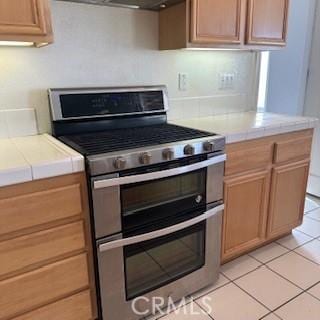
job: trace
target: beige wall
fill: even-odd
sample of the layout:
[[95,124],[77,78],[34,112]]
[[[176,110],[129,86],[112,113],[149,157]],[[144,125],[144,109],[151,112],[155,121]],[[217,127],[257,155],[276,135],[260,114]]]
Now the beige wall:
[[[140,11],[52,1],[53,20],[55,35],[55,43],[45,48],[0,48],[0,109],[21,108],[32,107],[36,108],[40,131],[50,131],[50,122],[47,97],[47,88],[54,87],[135,85],[146,84],[167,84],[171,101],[171,118],[240,111],[254,108],[255,59],[257,54],[251,52],[193,51],[182,50],[161,52],[157,50],[158,38],[158,14],[154,12]],[[218,74],[224,72],[235,72],[237,76],[235,89],[226,91],[219,90]],[[178,72],[187,72],[189,79],[189,90],[185,92],[178,91]]]

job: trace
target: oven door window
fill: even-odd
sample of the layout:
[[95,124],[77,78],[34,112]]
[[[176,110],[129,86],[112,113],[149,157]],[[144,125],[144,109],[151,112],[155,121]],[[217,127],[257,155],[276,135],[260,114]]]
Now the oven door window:
[[133,245],[128,246],[124,248],[126,290],[127,300],[130,300],[145,293],[149,292],[176,280],[203,267],[205,263],[205,239],[206,221],[173,234]]
[[178,213],[193,211],[206,204],[206,169],[200,170],[181,175],[179,175],[168,178],[125,186],[121,187],[121,195],[123,224],[124,230],[143,224],[150,223],[170,216],[171,217]]

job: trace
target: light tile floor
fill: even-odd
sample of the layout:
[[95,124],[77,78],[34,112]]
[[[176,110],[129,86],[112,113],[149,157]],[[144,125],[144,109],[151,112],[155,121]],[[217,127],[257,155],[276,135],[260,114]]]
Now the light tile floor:
[[320,320],[320,200],[308,195],[306,203],[304,223],[290,235],[262,248],[222,266],[219,281],[213,286],[205,289],[193,295],[190,303],[189,299],[187,305],[167,315],[153,317],[153,319],[170,320],[184,320],[188,319],[211,320],[302,320]]

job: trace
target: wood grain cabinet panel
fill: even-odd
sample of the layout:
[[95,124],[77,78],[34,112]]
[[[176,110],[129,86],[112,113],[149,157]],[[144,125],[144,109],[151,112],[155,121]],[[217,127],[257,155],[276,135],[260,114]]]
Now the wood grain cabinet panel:
[[52,31],[49,4],[49,0],[0,0],[0,40],[15,41],[28,41],[37,43],[44,42],[52,42]]
[[310,158],[311,151],[312,145],[312,135],[307,137],[302,137],[294,140],[278,142],[275,144],[275,148],[274,161],[277,164],[286,162],[291,161],[296,161]]
[[0,319],[6,319],[26,313],[33,309],[38,308],[69,295],[88,288],[89,286],[87,259],[86,253],[67,259],[66,259],[25,274],[6,280],[0,282]]
[[68,254],[85,250],[85,239],[83,225],[83,221],[77,222],[58,227],[24,236],[16,238],[6,241],[0,242],[0,280],[4,275],[27,268],[33,265],[42,264],[51,259],[60,258]]
[[26,314],[14,318],[13,320],[93,320],[90,296],[90,291],[84,291],[77,294],[35,310]]
[[267,212],[267,203],[270,184],[270,172],[265,170],[258,173],[250,174],[234,178],[225,178],[224,196],[226,205],[224,214],[222,248],[222,260],[225,261],[235,257],[248,250],[255,247],[265,241],[266,234]]
[[243,16],[244,0],[191,0],[191,43],[235,43],[239,44],[241,41],[241,28]]
[[[64,219],[81,215],[82,211],[81,187],[80,184],[75,184],[50,189],[49,186],[44,186],[43,190],[36,192],[32,192],[20,195],[13,194],[7,198],[1,198],[1,188],[0,191],[0,219],[2,222],[0,225],[0,236],[6,234],[41,225]],[[26,184],[24,190],[27,192],[28,188]]]
[[273,153],[273,144],[269,143],[253,147],[245,147],[239,150],[233,150],[232,145],[231,147],[227,146],[227,158],[225,170],[225,175],[228,176],[236,174],[242,174],[247,171],[267,169],[271,165]]
[[289,0],[248,0],[248,10],[247,33],[247,43],[257,45],[267,45],[274,46],[286,44]]
[[301,224],[303,219],[306,190],[309,168],[309,160],[274,168],[272,176],[272,189],[270,203],[270,207],[268,225],[268,238],[272,238],[289,232],[293,229]]

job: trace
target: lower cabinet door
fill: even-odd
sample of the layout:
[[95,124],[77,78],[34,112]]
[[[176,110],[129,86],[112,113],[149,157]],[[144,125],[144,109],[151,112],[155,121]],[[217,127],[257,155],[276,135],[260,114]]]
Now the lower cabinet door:
[[256,173],[248,174],[240,177],[226,178],[224,188],[225,207],[223,227],[222,252],[222,262],[225,262],[257,246],[265,240],[266,236],[267,211],[268,207],[268,195],[270,187],[270,172],[267,170]]
[[287,165],[277,167],[273,169],[272,178],[272,184],[270,206],[268,224],[268,238],[274,238],[285,234],[301,224],[303,220],[304,207],[310,161],[309,160]]
[[87,290],[71,296],[30,312],[12,319],[15,320],[93,320],[93,313],[91,305],[91,299],[90,292],[91,291]]

